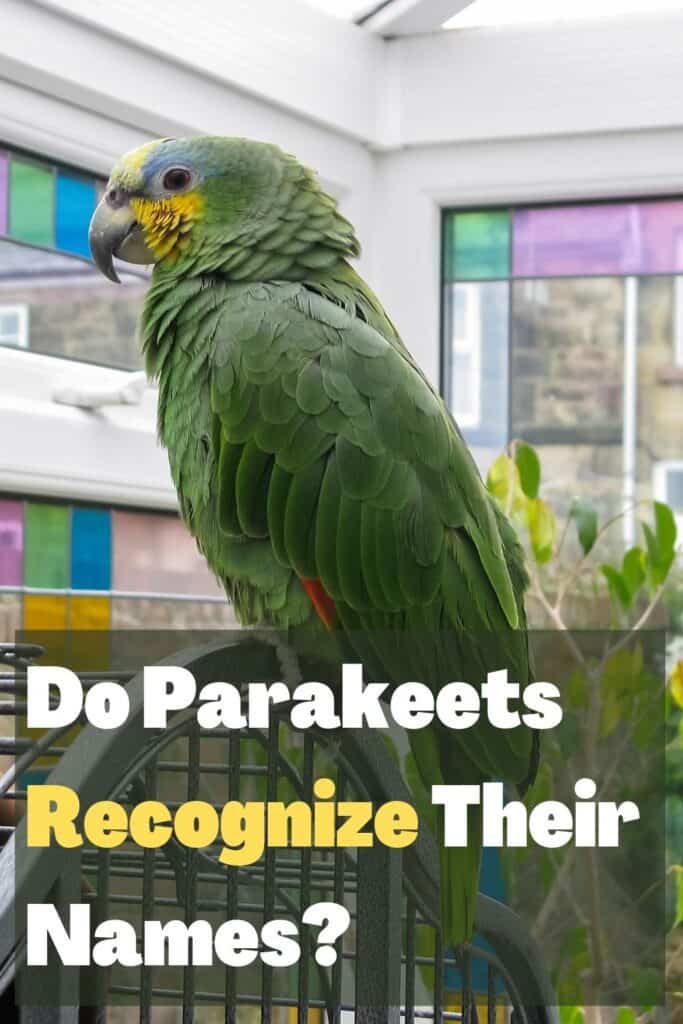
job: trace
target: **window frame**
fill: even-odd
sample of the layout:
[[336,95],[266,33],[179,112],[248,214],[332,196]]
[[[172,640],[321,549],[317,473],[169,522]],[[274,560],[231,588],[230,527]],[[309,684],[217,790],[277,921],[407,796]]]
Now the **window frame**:
[[674,275],[674,298],[673,321],[673,363],[675,367],[683,369],[683,275]]
[[[546,281],[616,277],[623,281],[631,274],[562,274],[527,276],[513,274],[514,213],[525,210],[550,209],[590,206],[602,206],[665,202],[683,202],[683,192],[668,189],[660,193],[631,191],[621,194],[618,189],[608,194],[597,194],[591,190],[569,198],[560,191],[555,195],[537,200],[525,189],[517,194],[507,194],[502,188],[501,196],[494,199],[489,193],[478,201],[474,190],[459,201],[452,198],[442,198],[438,203],[439,285],[438,382],[439,390],[453,416],[464,429],[451,405],[451,383],[452,363],[449,347],[449,303],[447,296],[449,289],[460,284],[506,283],[509,291],[509,329],[506,357],[508,369],[508,414],[507,443],[513,438],[512,419],[513,414],[512,347],[511,326],[514,313],[514,284],[526,281]],[[447,274],[448,262],[446,253],[449,236],[449,221],[457,215],[467,213],[492,213],[507,210],[510,217],[508,275],[482,278],[459,278]],[[683,273],[657,272],[637,276],[672,278],[674,282],[674,298],[680,280],[681,304],[674,311],[673,338],[673,361],[675,367],[683,367]],[[545,444],[566,444],[566,439],[555,439],[550,437]],[[596,439],[593,444],[612,444],[611,440]]]

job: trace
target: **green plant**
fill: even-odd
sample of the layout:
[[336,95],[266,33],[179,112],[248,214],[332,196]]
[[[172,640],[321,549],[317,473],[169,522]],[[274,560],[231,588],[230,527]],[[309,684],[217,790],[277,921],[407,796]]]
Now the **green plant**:
[[[656,731],[661,719],[661,665],[653,674],[647,631],[654,623],[680,629],[683,596],[677,584],[677,526],[672,511],[662,502],[639,503],[641,542],[619,551],[613,537],[624,512],[601,523],[595,507],[586,500],[574,500],[562,520],[542,494],[542,468],[537,452],[525,442],[515,441],[491,464],[486,486],[515,525],[528,554],[530,622],[534,627],[559,631],[568,666],[563,690],[564,724],[555,737],[544,736],[542,770],[529,798],[530,805],[552,796],[555,789],[585,774],[602,779],[601,791],[639,791],[646,805],[662,807],[664,789],[647,790],[648,771],[665,743],[668,767],[683,778],[683,642],[669,632],[667,714],[664,730]],[[654,970],[636,955],[631,963],[615,964],[617,936],[611,935],[600,886],[599,852],[593,849],[586,854],[587,870],[580,876],[573,851],[558,859],[551,850],[540,856],[537,873],[546,889],[536,924],[544,941],[552,942],[552,918],[560,902],[574,920],[566,923],[560,957],[564,968],[557,979],[567,1024],[600,1021],[600,1010],[595,1005],[618,981],[634,1009],[622,1008],[617,1015],[622,1022],[647,1013]],[[671,991],[680,988],[683,909],[683,859],[675,836],[671,835],[668,853],[670,935],[668,971]],[[597,653],[576,629],[588,626],[605,630],[603,647]],[[681,787],[666,794],[670,820],[683,821]],[[578,990],[583,994],[583,1007],[570,1005]],[[632,849],[630,867],[638,863],[639,849]],[[529,857],[524,850],[516,860],[517,868]]]

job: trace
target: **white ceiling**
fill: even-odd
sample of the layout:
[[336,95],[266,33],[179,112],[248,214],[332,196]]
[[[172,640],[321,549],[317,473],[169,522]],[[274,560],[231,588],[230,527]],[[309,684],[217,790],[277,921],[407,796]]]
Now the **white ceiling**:
[[569,3],[564,0],[499,0],[475,0],[463,10],[448,20],[443,27],[450,29],[501,26],[539,22],[566,21],[614,17],[632,14],[651,14],[660,11],[674,11],[683,10],[683,0],[573,0]]
[[377,5],[378,0],[306,0],[307,3],[333,16],[348,20],[354,21],[366,14]]
[[358,24],[376,35],[391,37],[438,31],[446,21],[471,4],[474,0],[303,0],[306,4],[335,17]]

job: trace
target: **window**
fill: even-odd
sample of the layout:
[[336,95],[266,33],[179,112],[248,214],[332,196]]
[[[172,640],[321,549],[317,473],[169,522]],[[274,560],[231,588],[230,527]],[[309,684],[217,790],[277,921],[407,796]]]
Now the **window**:
[[481,406],[481,325],[480,294],[475,285],[462,285],[455,285],[453,292],[453,315],[452,320],[453,330],[451,342],[452,362],[452,402],[454,414],[462,427],[474,428],[480,426]]
[[0,304],[0,345],[21,348],[28,348],[28,308],[24,305],[8,305]]
[[147,281],[147,271],[126,267],[121,276],[123,287],[113,288],[91,264],[88,242],[88,226],[104,181],[83,173],[0,147],[0,310],[15,311],[9,318],[0,319],[0,345],[19,347],[34,352],[126,369],[140,369],[141,359],[136,340],[136,326]]
[[170,513],[115,510],[104,507],[0,497],[0,642],[12,641],[17,629],[36,630],[59,629],[219,628],[235,624],[231,606],[197,550],[196,544],[177,516]]
[[679,198],[446,211],[443,218],[443,312],[442,385],[447,402],[482,467],[514,437],[540,447],[546,479],[561,505],[582,493],[596,500],[604,515],[618,510],[626,500],[650,497],[655,464],[683,459],[683,384],[678,367],[683,366],[683,202]]

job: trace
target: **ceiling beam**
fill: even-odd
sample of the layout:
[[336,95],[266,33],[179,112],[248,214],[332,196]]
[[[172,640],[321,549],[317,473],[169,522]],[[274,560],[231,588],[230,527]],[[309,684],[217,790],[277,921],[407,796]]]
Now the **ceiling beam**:
[[390,0],[390,2],[379,6],[375,13],[363,18],[363,27],[381,36],[388,37],[437,32],[446,21],[470,5],[475,0]]

